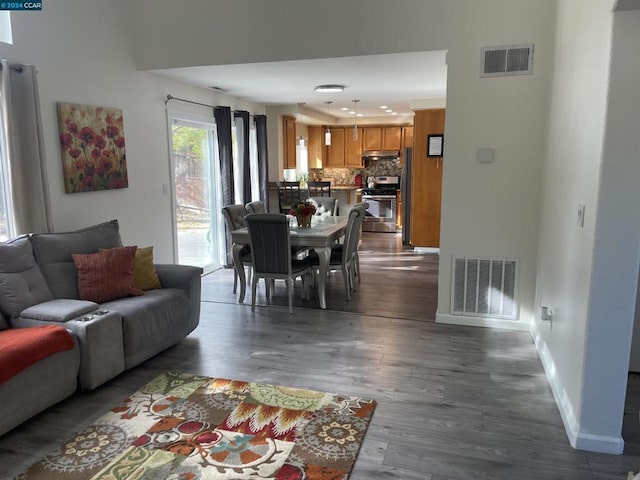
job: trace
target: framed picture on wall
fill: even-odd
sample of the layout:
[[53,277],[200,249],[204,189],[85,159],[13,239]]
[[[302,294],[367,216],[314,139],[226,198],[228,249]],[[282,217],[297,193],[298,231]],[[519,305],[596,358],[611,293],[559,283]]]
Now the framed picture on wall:
[[439,157],[443,156],[443,148],[444,134],[429,134],[427,137],[427,157]]
[[59,102],[57,104],[65,193],[74,193],[125,188],[128,188],[128,180],[122,110],[115,108]]

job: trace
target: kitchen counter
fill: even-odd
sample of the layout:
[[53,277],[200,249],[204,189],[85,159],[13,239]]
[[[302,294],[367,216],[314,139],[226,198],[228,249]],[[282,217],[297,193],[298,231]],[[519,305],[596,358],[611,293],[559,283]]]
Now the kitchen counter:
[[356,191],[361,188],[355,185],[349,185],[345,184],[341,185],[337,184],[339,185],[332,185],[331,188],[333,190],[345,191],[346,195],[346,202],[347,204],[351,204],[351,193],[352,191]]

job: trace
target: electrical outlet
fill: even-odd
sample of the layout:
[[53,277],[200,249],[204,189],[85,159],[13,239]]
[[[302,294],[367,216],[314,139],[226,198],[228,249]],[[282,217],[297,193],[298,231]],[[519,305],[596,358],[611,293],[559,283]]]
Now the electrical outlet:
[[547,322],[552,322],[553,315],[551,310],[547,307],[542,305],[541,310],[540,319],[543,321]]

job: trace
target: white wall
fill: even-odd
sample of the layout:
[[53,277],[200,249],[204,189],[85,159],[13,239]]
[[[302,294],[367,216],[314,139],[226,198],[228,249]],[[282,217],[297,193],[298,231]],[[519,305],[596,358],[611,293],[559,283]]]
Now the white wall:
[[[292,0],[273,0],[269,2],[191,0],[188,7],[165,0],[136,0],[136,62],[142,68],[165,68],[211,64],[240,63],[448,49],[448,93],[444,175],[438,319],[445,320],[449,311],[452,254],[520,257],[521,322],[510,322],[520,328],[527,328],[533,308],[537,224],[547,102],[555,7],[554,0],[519,2],[507,0],[487,0],[480,2],[464,0],[376,0],[375,7],[367,0],[331,0],[315,3]],[[518,43],[535,43],[534,75],[530,76],[479,79],[480,47]],[[484,146],[493,146],[498,154],[492,165],[480,165],[475,160],[476,149]],[[270,179],[280,178],[274,162],[275,145],[282,137],[273,138],[275,128],[269,128]],[[181,32],[169,38],[161,32],[172,30]],[[269,108],[269,127],[275,123]],[[210,48],[224,43],[225,49]]]
[[[57,0],[45,4],[41,12],[12,12],[14,45],[0,45],[0,57],[13,61],[34,64],[37,68],[46,156],[55,231],[71,230],[115,218],[119,220],[123,239],[128,244],[153,245],[156,260],[172,262],[173,256],[170,195],[163,195],[162,185],[170,182],[166,115],[164,101],[166,93],[214,105],[219,104],[263,114],[265,107],[246,103],[148,73],[137,71],[134,63],[132,39],[133,19],[131,2],[124,0]],[[123,109],[129,179],[129,189],[73,194],[64,194],[56,108],[58,101],[113,107]],[[172,101],[171,108],[179,110],[189,108]]]
[[[485,325],[528,330],[533,307],[541,171],[544,153],[545,123],[547,112],[550,68],[553,44],[554,5],[528,2],[529,7],[498,14],[501,26],[495,29],[482,21],[472,22],[473,17],[481,18],[482,2],[478,2],[468,8],[469,22],[459,29],[448,54],[448,74],[441,226],[437,322]],[[467,316],[450,315],[452,261],[454,256],[516,258],[520,261],[518,285],[520,309],[519,321],[499,320]],[[480,47],[534,43],[533,75],[480,78]],[[476,159],[477,149],[488,146],[496,150],[493,163],[479,163]]]
[[[293,0],[193,0],[177,2],[169,0],[135,0],[136,12],[136,59],[140,69],[155,69],[202,65],[218,65],[336,57],[444,49],[445,41],[453,32],[448,23],[455,14],[469,4],[469,0],[401,0],[324,0],[316,2]],[[491,1],[486,3],[508,4],[511,0]],[[167,35],[166,32],[180,32],[176,35]]]
[[[640,141],[636,127],[640,121],[640,99],[636,93],[640,80],[640,60],[637,54],[640,36],[640,17],[638,12],[623,12],[612,14],[613,2],[562,0],[559,5],[553,88],[539,233],[537,305],[544,304],[554,311],[552,325],[535,320],[532,329],[572,444],[578,448],[622,453],[621,431],[638,269],[638,240],[640,217],[637,207],[640,202]],[[575,221],[578,204],[586,205],[585,226],[581,229]]]

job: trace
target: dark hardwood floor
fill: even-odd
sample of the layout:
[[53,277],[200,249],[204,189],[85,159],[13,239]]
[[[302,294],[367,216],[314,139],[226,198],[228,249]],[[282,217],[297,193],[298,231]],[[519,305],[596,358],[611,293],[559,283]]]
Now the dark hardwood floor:
[[231,292],[232,274],[227,269],[204,277],[201,324],[185,341],[95,390],[76,394],[0,438],[0,478],[10,478],[68,438],[74,431],[88,424],[162,371],[171,370],[302,387],[375,398],[379,402],[351,479],[456,480],[625,479],[629,470],[640,471],[640,439],[638,423],[640,384],[636,375],[630,376],[625,427],[625,454],[618,456],[581,452],[571,448],[537,354],[528,333],[434,324],[437,283],[437,256],[415,254],[401,247],[398,236],[387,234],[365,234],[362,249],[362,282],[351,303],[345,300],[340,273],[330,278],[329,310],[320,310],[315,299],[307,303],[298,299],[302,288],[296,287],[296,307],[292,315],[287,314],[285,287],[279,286],[269,306],[259,306],[252,315],[248,298],[244,305],[237,304]]
[[[435,321],[437,295],[438,255],[416,255],[411,248],[403,248],[400,234],[384,233],[364,233],[359,251],[362,274],[362,286],[349,302],[345,294],[342,276],[340,272],[333,273],[327,286],[327,309],[332,311],[351,312],[393,318],[401,318],[431,322]],[[233,270],[229,269],[218,271],[203,278],[203,301],[212,302],[237,303],[237,296],[232,293]],[[269,300],[265,299],[263,284],[260,284],[256,304],[261,305],[271,305],[288,306],[288,298],[284,282],[277,282],[275,294]],[[309,301],[303,300],[300,292],[294,296],[294,306],[305,308],[319,309],[319,303],[316,290],[312,290]],[[252,299],[249,285],[244,303],[250,304]],[[297,288],[301,290],[301,284],[298,280]]]

